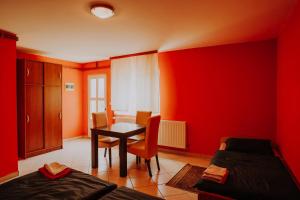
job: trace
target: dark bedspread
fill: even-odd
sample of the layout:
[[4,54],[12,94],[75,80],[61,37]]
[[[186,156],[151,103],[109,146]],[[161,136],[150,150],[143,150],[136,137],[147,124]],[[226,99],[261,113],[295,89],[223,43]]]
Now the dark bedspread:
[[0,185],[0,199],[11,200],[21,200],[28,199],[32,200],[37,199],[50,200],[63,199],[67,200],[84,199],[97,199],[111,191],[117,187],[115,184],[108,183],[93,176],[74,170],[71,174],[63,178],[55,180],[51,180],[45,177],[38,172],[35,172],[21,177]]
[[198,189],[205,191],[219,194],[237,199],[253,200],[268,199],[295,199],[300,200],[300,194],[298,189],[288,172],[285,168],[280,159],[274,156],[254,155],[244,153],[225,151],[218,151],[213,158],[212,163],[219,166],[229,168],[229,177],[224,185],[201,179],[197,185]]
[[113,191],[98,200],[163,200],[160,198],[148,195],[144,193],[139,192],[125,187],[121,187]]

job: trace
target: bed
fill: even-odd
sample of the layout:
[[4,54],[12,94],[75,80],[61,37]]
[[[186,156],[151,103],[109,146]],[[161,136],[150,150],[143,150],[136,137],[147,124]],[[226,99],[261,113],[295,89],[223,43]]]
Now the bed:
[[128,188],[126,187],[120,187],[105,195],[105,196],[100,198],[99,200],[163,200],[163,199],[156,197],[151,196],[144,193],[139,192]]
[[[197,187],[200,191],[199,199],[243,199],[247,200],[272,199],[300,199],[300,193],[296,184],[282,162],[281,159],[273,154],[271,147],[266,141],[253,141],[255,145],[251,146],[251,141],[242,141],[241,143],[235,144],[237,148],[228,148],[228,142],[223,150],[218,150],[210,163],[229,169],[229,175],[225,184],[220,184],[205,180],[200,180],[197,185]],[[203,196],[209,197],[210,193],[212,198],[204,198]],[[234,142],[238,142],[238,140],[233,140]],[[259,146],[262,148],[254,148]],[[201,192],[203,193],[201,198]]]
[[116,184],[110,183],[80,171],[72,170],[72,173],[62,178],[53,180],[47,178],[39,172],[34,172],[24,176],[15,179],[0,185],[0,199],[11,200],[35,200],[39,199],[46,200],[59,200],[63,199],[68,200],[76,200],[80,199],[85,200],[93,200],[102,199],[106,200],[111,199],[120,200],[118,199],[131,200],[159,200],[160,198],[155,197],[129,189],[124,187],[118,188]]
[[108,193],[117,188],[117,185],[109,183],[90,175],[74,170],[73,172],[67,176],[59,179],[53,180],[48,179],[38,172],[34,172],[29,174],[0,185],[0,199],[12,200],[16,199],[42,199],[46,200],[67,199],[71,200],[80,199],[96,199]]

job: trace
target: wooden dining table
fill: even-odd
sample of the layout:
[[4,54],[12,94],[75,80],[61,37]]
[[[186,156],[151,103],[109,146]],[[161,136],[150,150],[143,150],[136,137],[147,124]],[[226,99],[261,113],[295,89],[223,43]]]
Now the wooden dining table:
[[120,177],[126,177],[127,175],[127,138],[144,132],[146,131],[146,127],[144,126],[133,123],[127,123],[123,122],[121,123],[117,123],[104,127],[92,128],[91,131],[91,154],[92,168],[98,168],[98,135],[100,135],[119,138],[119,144],[120,172]]

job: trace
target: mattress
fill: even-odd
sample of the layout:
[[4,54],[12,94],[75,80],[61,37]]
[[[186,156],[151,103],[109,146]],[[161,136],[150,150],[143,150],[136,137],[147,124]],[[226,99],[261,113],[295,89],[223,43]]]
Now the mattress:
[[11,200],[24,200],[28,199],[33,200],[37,199],[50,200],[59,200],[63,199],[67,200],[84,199],[96,199],[114,190],[117,186],[114,184],[109,183],[90,175],[74,170],[72,173],[65,177],[59,179],[53,180],[48,179],[38,172],[34,172],[30,174],[17,178],[4,184],[0,185],[0,199]]
[[300,199],[300,195],[299,190],[279,158],[274,156],[257,155],[244,153],[225,151],[217,151],[217,152],[212,160],[212,164],[219,165],[217,166],[228,168],[229,172],[228,178],[225,184],[220,184],[205,180],[200,180],[197,185],[197,189],[208,192],[215,193],[237,199],[253,200],[266,199]]
[[101,198],[98,199],[101,200],[163,200],[160,198],[156,197],[145,194],[125,187],[120,187]]

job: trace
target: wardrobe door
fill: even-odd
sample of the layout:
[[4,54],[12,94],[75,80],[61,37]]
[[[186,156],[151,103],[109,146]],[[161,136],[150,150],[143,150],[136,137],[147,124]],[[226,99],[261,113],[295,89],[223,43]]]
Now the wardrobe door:
[[44,84],[50,86],[61,86],[62,80],[62,66],[57,64],[49,63],[45,63],[44,66]]
[[42,85],[43,83],[43,63],[41,62],[36,61],[32,61],[26,60],[25,63],[24,68],[25,66],[24,72],[25,80],[25,84],[37,84]]
[[61,87],[45,86],[44,89],[44,119],[45,147],[46,149],[63,146],[62,145],[62,104],[61,91]]
[[25,129],[26,134],[25,138],[26,142],[26,153],[27,153],[43,149],[44,147],[43,121],[43,87],[41,86],[25,86],[26,93],[25,96]]

